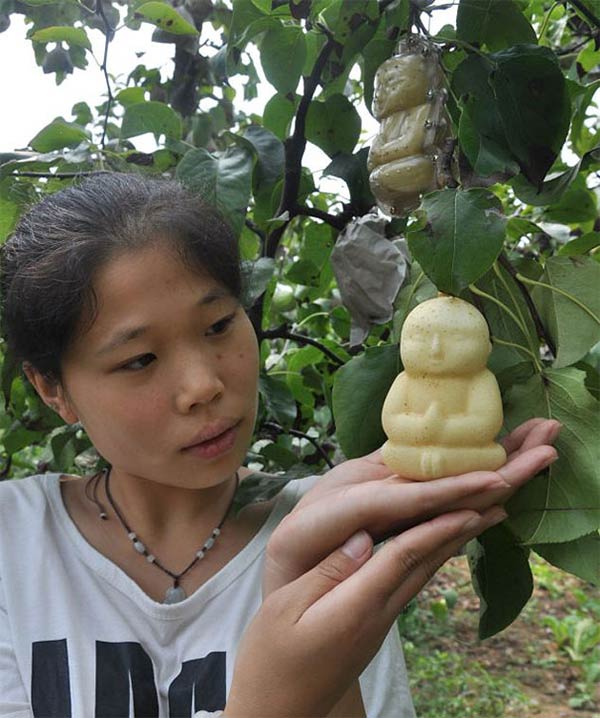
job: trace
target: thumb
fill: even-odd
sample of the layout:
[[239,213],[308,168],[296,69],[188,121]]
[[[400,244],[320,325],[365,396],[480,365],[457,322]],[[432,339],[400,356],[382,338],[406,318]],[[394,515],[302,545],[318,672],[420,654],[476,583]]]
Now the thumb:
[[352,575],[372,556],[373,542],[371,537],[366,531],[362,530],[355,534],[340,547],[324,559],[312,569],[288,585],[293,595],[301,596],[302,608],[302,613],[319,600],[323,596]]

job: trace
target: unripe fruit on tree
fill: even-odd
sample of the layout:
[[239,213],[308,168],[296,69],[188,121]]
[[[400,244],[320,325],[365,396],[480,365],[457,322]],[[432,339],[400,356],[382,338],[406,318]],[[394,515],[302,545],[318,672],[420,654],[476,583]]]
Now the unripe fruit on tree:
[[380,122],[380,129],[370,149],[368,160],[371,189],[382,209],[389,214],[402,215],[418,206],[421,194],[439,187],[437,164],[440,146],[447,135],[448,125],[445,109],[446,91],[443,87],[444,77],[438,57],[437,49],[426,40],[417,36],[409,36],[400,43],[399,53],[384,62],[377,70],[373,103],[373,113]]

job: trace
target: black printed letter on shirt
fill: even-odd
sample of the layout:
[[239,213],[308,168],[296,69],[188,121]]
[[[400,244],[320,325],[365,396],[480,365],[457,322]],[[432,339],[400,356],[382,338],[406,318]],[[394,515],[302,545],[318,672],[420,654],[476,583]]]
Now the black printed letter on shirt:
[[70,686],[67,643],[66,639],[50,641],[41,641],[32,643],[32,680],[31,689],[33,714],[37,718],[71,718]]
[[103,718],[123,718],[129,716],[130,694],[130,682],[133,695],[134,716],[146,718],[158,718],[158,700],[155,684],[153,666],[150,658],[139,643],[132,642],[112,643],[96,641],[97,674],[96,679],[96,716]]
[[192,714],[192,694],[194,699],[194,710],[218,711],[224,708],[226,701],[226,654],[222,652],[212,652],[204,658],[184,662],[180,673],[173,681],[169,689],[169,718],[189,718]]

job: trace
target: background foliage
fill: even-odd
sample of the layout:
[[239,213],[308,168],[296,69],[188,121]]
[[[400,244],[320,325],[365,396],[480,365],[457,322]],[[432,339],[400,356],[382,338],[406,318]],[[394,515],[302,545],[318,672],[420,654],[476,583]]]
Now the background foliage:
[[[494,341],[490,364],[502,389],[506,432],[532,415],[553,417],[564,425],[558,441],[559,461],[539,475],[509,503],[509,519],[471,544],[470,555],[474,584],[481,598],[480,635],[489,636],[511,623],[531,595],[530,551],[590,582],[599,582],[600,464],[598,449],[600,374],[600,223],[598,216],[600,133],[595,95],[600,86],[600,9],[596,0],[459,0],[455,26],[447,25],[434,37],[446,75],[453,140],[445,146],[446,187],[426,196],[415,213],[376,224],[380,236],[362,245],[362,276],[370,268],[376,286],[380,248],[394,246],[403,283],[393,302],[373,293],[379,311],[366,310],[358,288],[342,297],[330,258],[350,229],[374,207],[366,166],[368,150],[358,106],[371,107],[375,71],[408,31],[425,33],[423,14],[438,11],[432,0],[211,0],[135,1],[87,0],[0,0],[0,29],[6,29],[14,13],[26,16],[27,36],[41,70],[61,82],[69,73],[86,71],[91,47],[87,31],[98,28],[105,36],[106,98],[93,108],[82,101],[36,133],[26,151],[0,153],[0,240],[7,238],[23,210],[43,194],[61,189],[85,173],[107,170],[175,176],[220,208],[238,233],[247,279],[246,303],[261,342],[260,412],[249,462],[256,469],[299,476],[375,449],[385,440],[378,417],[387,391],[399,369],[398,339],[405,316],[415,305],[442,290],[472,301],[486,315]],[[80,427],[64,427],[15,372],[9,357],[4,356],[0,416],[2,478],[16,478],[39,471],[82,472],[94,468],[99,460]],[[172,45],[175,69],[169,78],[140,62],[121,80],[110,75],[110,42],[121,27],[139,28],[143,22],[155,25],[153,41]],[[322,175],[339,177],[347,187],[347,201],[323,190],[304,163],[307,142],[321,148],[332,160]],[[259,77],[249,48],[256,47],[271,93],[261,116],[244,112],[242,101],[257,96]],[[135,140],[150,131],[156,138],[157,150],[142,153]],[[351,341],[351,331],[361,320],[368,330],[362,341]],[[243,77],[243,92],[236,93],[228,80]],[[279,484],[258,483],[254,492],[273,491]]]

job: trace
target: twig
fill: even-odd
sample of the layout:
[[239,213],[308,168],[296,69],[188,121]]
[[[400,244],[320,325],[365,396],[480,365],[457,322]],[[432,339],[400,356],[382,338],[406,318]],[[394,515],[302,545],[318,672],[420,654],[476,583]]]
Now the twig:
[[261,230],[259,228],[252,220],[246,218],[245,222],[245,226],[258,236],[261,240],[261,244],[264,248],[266,240],[266,234]]
[[103,132],[101,140],[101,146],[104,150],[108,123],[110,113],[114,99],[111,88],[107,67],[108,51],[110,43],[114,36],[114,31],[109,22],[102,4],[102,0],[96,0],[96,11],[101,17],[105,26],[105,43],[103,61],[101,66],[107,87],[108,97],[106,112],[103,125]]
[[289,212],[289,219],[281,226],[272,231],[268,237],[266,256],[271,258],[275,256],[281,238],[287,226],[293,217],[296,207],[301,178],[302,160],[307,141],[305,135],[306,118],[310,104],[316,90],[322,72],[328,60],[331,53],[337,44],[332,37],[329,37],[321,50],[311,73],[304,81],[304,92],[297,111],[293,135],[285,141],[285,177],[281,201],[275,216],[279,217],[285,213]]
[[570,4],[578,10],[593,24],[600,29],[600,21],[589,8],[584,5],[580,0],[563,0],[564,4]]
[[259,340],[265,339],[282,338],[289,339],[302,344],[308,344],[316,347],[321,351],[339,366],[342,366],[346,363],[327,347],[310,337],[292,332],[288,330],[286,325],[270,330],[262,330],[259,335]]
[[337,230],[342,231],[345,227],[348,221],[353,215],[352,209],[347,205],[343,212],[337,215],[333,215],[317,208],[297,205],[295,211],[297,215],[309,216],[317,218],[322,220]]
[[287,433],[293,436],[306,439],[314,446],[324,459],[330,468],[334,468],[335,464],[330,459],[325,451],[314,438],[307,434],[294,429],[287,430],[273,422],[263,422],[262,428],[273,430],[279,433]]
[[517,277],[517,272],[504,252],[499,255],[499,262],[504,269],[509,273],[517,285],[527,305],[535,325],[538,336],[545,342],[554,357],[556,356],[556,348],[553,341],[543,323],[527,289]]
[[64,173],[60,172],[56,173],[44,172],[39,172],[25,171],[21,172],[17,171],[10,173],[10,176],[21,177],[40,178],[63,179],[70,179],[80,177],[90,176],[110,172],[106,170],[94,170],[92,171],[84,171],[73,173]]

